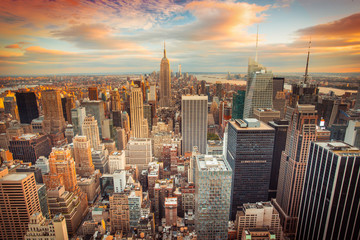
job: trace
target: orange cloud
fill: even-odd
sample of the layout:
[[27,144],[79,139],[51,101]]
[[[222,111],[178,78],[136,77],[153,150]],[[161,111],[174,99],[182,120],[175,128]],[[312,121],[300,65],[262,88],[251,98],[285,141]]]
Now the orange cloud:
[[22,48],[18,45],[20,44],[13,44],[5,46],[5,48],[12,48],[18,49]]
[[58,50],[52,50],[43,48],[39,46],[32,46],[25,49],[28,53],[46,54],[57,55],[73,55],[76,53],[62,51]]

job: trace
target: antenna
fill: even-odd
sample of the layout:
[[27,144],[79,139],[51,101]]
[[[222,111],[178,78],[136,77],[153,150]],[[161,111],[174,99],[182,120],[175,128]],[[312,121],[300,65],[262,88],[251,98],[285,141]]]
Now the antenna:
[[255,60],[257,63],[258,59],[257,61],[258,57],[258,37],[259,29],[259,25],[257,25],[257,29],[256,44],[256,51]]
[[166,58],[166,52],[165,39],[164,42],[164,58]]
[[308,78],[308,73],[309,57],[310,53],[311,41],[311,36],[310,38],[308,50],[307,59],[305,73],[304,78],[304,82],[306,85]]

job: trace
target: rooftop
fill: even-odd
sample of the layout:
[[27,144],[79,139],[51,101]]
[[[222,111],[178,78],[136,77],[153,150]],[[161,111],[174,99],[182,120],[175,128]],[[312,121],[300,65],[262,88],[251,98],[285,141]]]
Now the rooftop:
[[339,141],[329,141],[325,142],[316,142],[316,144],[331,151],[340,156],[360,156],[360,151],[358,148],[343,142]]
[[25,173],[12,173],[8,174],[2,178],[1,177],[0,182],[15,181],[21,181],[25,179],[30,175],[34,173],[27,173],[23,172]]
[[196,156],[197,163],[200,171],[231,171],[231,169],[228,163],[223,158],[221,155],[215,155],[217,156],[209,155],[200,155]]
[[[274,129],[263,122],[258,120],[254,118],[248,118],[243,120],[241,119],[237,119],[234,121],[229,121],[229,122],[235,129],[239,131],[256,130],[274,130]],[[256,127],[257,126],[259,127]]]

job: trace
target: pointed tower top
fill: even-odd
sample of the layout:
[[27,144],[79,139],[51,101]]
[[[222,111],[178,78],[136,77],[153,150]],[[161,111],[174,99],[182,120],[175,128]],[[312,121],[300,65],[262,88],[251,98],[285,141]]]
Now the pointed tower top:
[[309,58],[310,52],[311,42],[311,38],[310,38],[308,50],[307,59],[305,73],[304,78],[304,82],[306,85],[308,78],[308,72]]
[[164,42],[164,58],[166,58],[166,52],[165,39]]
[[257,25],[257,29],[256,44],[256,51],[255,60],[257,63],[258,59],[258,37],[259,29],[259,25]]

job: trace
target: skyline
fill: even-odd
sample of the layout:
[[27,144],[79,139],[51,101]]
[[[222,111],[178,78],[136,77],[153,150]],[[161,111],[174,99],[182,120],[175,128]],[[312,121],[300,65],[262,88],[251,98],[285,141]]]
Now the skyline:
[[185,1],[180,0],[94,1],[79,0],[55,1],[45,1],[37,0],[29,2],[24,0],[16,1],[5,0],[0,3],[0,26],[3,33],[0,39],[0,69],[2,75],[94,73],[148,72],[160,70],[159,63],[163,54],[163,41],[165,40],[171,70],[176,71],[180,63],[184,72],[246,72],[249,57],[255,57],[256,28],[259,24],[259,39],[258,54],[259,62],[274,72],[303,72],[305,68],[307,50],[310,37],[312,42],[309,72],[360,72],[360,67],[356,64],[360,59],[359,49],[360,15],[356,10],[360,8],[360,2],[353,1],[331,2],[324,0],[313,1],[307,0],[301,2],[292,0],[274,1],[270,0],[242,1]]

